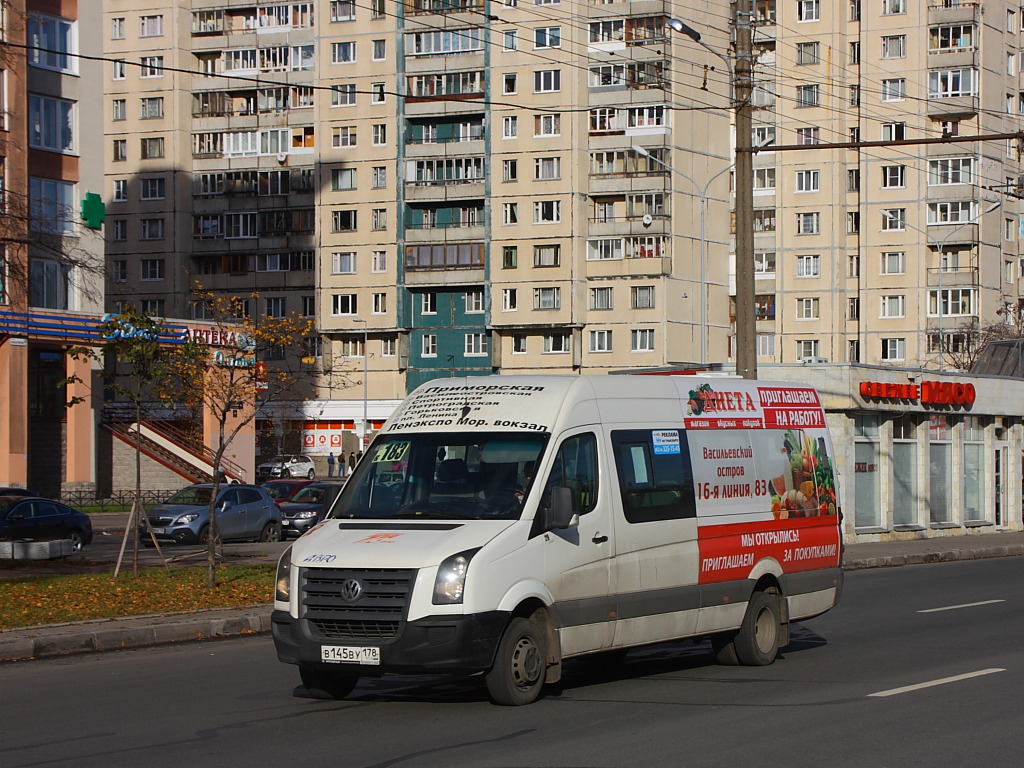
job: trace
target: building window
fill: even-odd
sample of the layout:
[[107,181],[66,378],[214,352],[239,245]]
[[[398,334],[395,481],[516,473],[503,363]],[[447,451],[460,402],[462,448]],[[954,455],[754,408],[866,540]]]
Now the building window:
[[816,127],[802,127],[796,129],[796,143],[802,145],[814,145],[819,143],[820,128]]
[[811,278],[820,276],[820,255],[798,255],[796,258],[796,276],[803,278]]
[[815,339],[808,340],[796,340],[796,355],[798,360],[819,357],[819,340]]
[[820,0],[797,0],[797,20],[801,22],[816,21],[820,19]]
[[123,219],[114,219],[112,222],[111,240],[114,242],[123,242],[127,241],[127,220]]
[[555,26],[553,27],[539,27],[534,30],[534,48],[560,48],[560,27]]
[[513,269],[517,268],[517,260],[518,250],[517,246],[503,246],[502,253],[502,269]]
[[974,217],[974,200],[957,201],[929,203],[927,207],[927,224],[932,225],[941,225],[953,223],[969,223]]
[[316,300],[315,296],[300,296],[301,308],[300,314],[304,317],[314,317],[316,313]]
[[387,39],[376,39],[372,41],[372,60],[377,61],[381,61],[386,59]]
[[756,168],[754,171],[754,191],[764,193],[774,191],[776,184],[776,168]]
[[534,93],[547,93],[560,91],[560,70],[542,70],[534,72]]
[[806,84],[796,86],[796,107],[810,107],[819,106],[820,102],[820,86],[817,84]]
[[74,102],[29,94],[28,100],[29,112],[29,147],[65,153],[69,153],[75,150],[75,107]]
[[351,40],[346,42],[336,42],[331,44],[332,58],[332,63],[351,63],[356,61],[356,44]]
[[560,266],[560,245],[555,244],[549,245],[534,245],[534,267],[556,267]]
[[387,229],[387,209],[381,208],[375,208],[371,210],[371,229],[374,231],[382,231]]
[[397,338],[394,336],[386,336],[381,339],[381,353],[382,357],[395,357],[397,354]]
[[520,333],[512,334],[511,344],[512,348],[512,354],[527,354],[527,338],[526,334]]
[[502,312],[508,312],[517,311],[517,289],[513,288],[509,288],[507,289],[502,289]]
[[847,217],[847,234],[857,234],[860,230],[860,211],[848,211],[846,215]]
[[902,188],[906,186],[906,166],[902,165],[882,165],[882,188]]
[[484,294],[483,290],[466,291],[465,298],[465,310],[467,314],[478,314],[484,312]]
[[969,68],[954,69],[928,72],[928,99],[943,98],[952,98],[974,96],[976,92],[976,72]]
[[535,136],[556,136],[560,135],[560,114],[556,113],[554,114],[541,114],[535,116]]
[[422,338],[421,352],[423,357],[437,357],[437,334],[425,334]]
[[353,168],[336,168],[331,170],[331,187],[332,191],[337,191],[352,190],[356,189],[356,170]]
[[164,259],[142,259],[140,263],[140,279],[146,281],[157,281],[165,279],[165,263]]
[[882,295],[881,300],[880,318],[900,318],[905,317],[906,301],[905,295]]
[[157,177],[153,178],[145,178],[141,180],[140,189],[140,199],[144,201],[161,200],[165,199],[165,181],[164,177]]
[[112,102],[112,121],[121,121],[126,120],[127,115],[126,104],[126,99],[114,99]]
[[352,274],[356,273],[356,252],[332,252],[332,274]]
[[332,297],[332,315],[336,316],[345,315],[353,315],[357,314],[357,294],[334,294]]
[[819,299],[815,297],[796,298],[796,318],[799,320],[815,320],[819,318]]
[[589,351],[593,353],[603,353],[612,351],[612,330],[591,330],[590,335]]
[[111,39],[114,40],[125,39],[126,35],[126,18],[122,17],[116,17],[111,19]]
[[113,194],[112,202],[126,202],[128,198],[127,191],[127,180],[123,179],[114,179]]
[[906,209],[900,208],[894,209],[883,209],[881,212],[881,231],[905,231],[906,227]]
[[140,142],[140,153],[141,159],[157,159],[165,157],[164,137],[151,137],[149,138],[142,138]]
[[163,67],[164,61],[164,56],[146,56],[140,58],[140,78],[156,78],[163,77],[164,71]]
[[819,181],[820,175],[818,170],[804,170],[796,172],[796,184],[795,188],[796,192],[815,192],[819,191]]
[[158,37],[163,35],[163,15],[144,15],[139,17],[140,25],[139,37],[143,38],[148,37]]
[[556,180],[561,178],[561,174],[560,157],[539,157],[534,159],[534,176],[535,180]]
[[371,140],[373,145],[380,146],[387,144],[387,124],[372,124],[372,136]]
[[754,213],[753,228],[755,233],[772,232],[776,231],[776,223],[775,208],[771,209],[755,209]]
[[380,82],[371,83],[370,92],[371,90],[371,104],[384,104],[386,100],[386,83]]
[[852,321],[859,321],[860,309],[860,299],[857,297],[850,297],[847,302],[847,320]]
[[502,120],[503,131],[502,138],[515,138],[518,134],[518,118],[515,116],[505,116]]
[[906,58],[906,35],[889,35],[882,37],[881,58],[883,59]]
[[556,310],[560,309],[560,288],[556,287],[540,287],[534,289],[534,304],[533,308],[536,310]]
[[148,97],[140,99],[140,119],[156,119],[163,118],[164,114],[164,101],[162,97]]
[[506,51],[513,51],[518,50],[518,34],[517,30],[507,30],[503,32],[503,49]]
[[881,255],[882,259],[881,274],[886,275],[905,274],[905,252],[883,252]]
[[776,254],[773,252],[756,252],[754,255],[754,264],[755,278],[767,278],[774,277],[776,270]]
[[382,315],[387,313],[387,293],[372,293],[372,305],[371,312],[375,315]]
[[595,311],[602,310],[611,310],[613,307],[613,287],[597,287],[590,289],[590,309]]
[[502,90],[503,95],[514,95],[517,91],[517,73],[505,73],[502,78],[503,87]]
[[972,289],[946,289],[941,291],[929,291],[929,305],[928,314],[933,317],[938,316],[960,317],[976,315],[977,292]]
[[353,210],[332,210],[332,231],[336,233],[345,232],[353,232],[357,230],[357,211]]
[[357,131],[355,126],[336,126],[332,128],[332,146],[336,148],[357,146]]
[[437,312],[437,294],[433,292],[426,292],[421,294],[421,315],[435,315]]
[[27,28],[28,60],[31,65],[63,72],[73,73],[77,71],[77,22],[54,17],[32,14],[28,17]]
[[514,182],[518,180],[518,160],[514,159],[503,160],[503,182]]
[[655,309],[655,286],[633,286],[631,289],[631,305],[633,309]]
[[623,242],[622,238],[606,238],[595,240],[588,240],[587,245],[587,260],[618,260],[623,258]]
[[901,361],[905,360],[906,350],[906,342],[905,338],[884,338],[880,340],[882,345],[881,354],[882,361]]
[[63,235],[75,235],[76,213],[74,209],[75,185],[71,182],[32,177],[29,184],[29,227],[32,232],[40,232]]
[[552,332],[543,335],[543,352],[546,354],[568,354],[571,350],[571,335],[567,332]]
[[348,106],[356,105],[356,89],[355,84],[342,84],[331,87],[331,107]]
[[881,137],[883,141],[897,141],[906,139],[906,124],[901,121],[896,123],[883,123],[881,127]]
[[631,352],[654,352],[655,346],[654,329],[635,329],[631,331]]
[[906,82],[905,78],[888,78],[881,81],[881,101],[886,102],[903,101],[906,97]]
[[387,186],[387,166],[373,166],[371,169],[371,188],[376,189],[381,189]]
[[465,333],[464,340],[465,344],[464,349],[464,353],[466,357],[473,357],[486,356],[488,353],[488,338],[486,333],[482,332]]
[[958,158],[945,158],[929,160],[928,173],[928,185],[975,184],[975,157],[960,157]]
[[281,318],[285,316],[286,312],[286,301],[285,297],[270,297],[265,300],[265,313],[268,318]]
[[518,224],[518,203],[514,202],[509,202],[507,203],[503,203],[503,224],[506,225]]
[[806,212],[797,214],[797,229],[796,234],[800,235],[807,234],[817,234],[820,230],[820,212]]
[[140,220],[140,240],[160,240],[164,239],[164,218],[144,218]]
[[116,60],[112,62],[112,79],[117,81],[126,79],[126,62],[122,60]]
[[796,43],[796,65],[811,65],[820,63],[819,43],[815,41],[813,42],[800,42]]

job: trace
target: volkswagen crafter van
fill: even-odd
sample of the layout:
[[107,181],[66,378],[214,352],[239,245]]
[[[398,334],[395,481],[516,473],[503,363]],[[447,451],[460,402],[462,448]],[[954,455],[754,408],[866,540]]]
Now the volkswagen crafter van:
[[626,375],[622,376],[489,376],[431,381],[412,392],[378,434],[324,521],[299,538],[278,564],[272,627],[278,658],[298,667],[303,684],[315,697],[342,698],[352,691],[359,677],[395,673],[482,673],[492,700],[509,706],[533,702],[545,683],[559,680],[564,659],[680,638],[707,637],[722,664],[767,665],[788,641],[789,622],[815,617],[835,605],[841,592],[841,537],[832,449],[819,396],[808,386],[712,377]]

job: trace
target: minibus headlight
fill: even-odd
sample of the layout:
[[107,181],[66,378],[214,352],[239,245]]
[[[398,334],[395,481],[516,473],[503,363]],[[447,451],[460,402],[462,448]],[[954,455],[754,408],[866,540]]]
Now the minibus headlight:
[[275,583],[275,600],[279,601],[288,602],[290,598],[290,577],[291,555],[291,547],[288,547],[281,556],[277,567]]
[[433,604],[437,605],[454,604],[461,604],[463,600],[465,581],[470,560],[479,549],[473,549],[456,554],[444,560],[440,565],[438,569],[434,587]]

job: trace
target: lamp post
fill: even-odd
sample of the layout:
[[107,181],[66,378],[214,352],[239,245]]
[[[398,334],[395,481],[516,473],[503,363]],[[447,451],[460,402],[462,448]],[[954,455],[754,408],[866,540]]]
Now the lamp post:
[[[965,226],[978,223],[984,215],[999,208],[1002,204],[1001,199],[993,202],[985,209],[972,218],[955,226],[939,241],[937,250],[939,258],[938,269],[938,294],[936,307],[938,318],[938,365],[939,371],[944,371],[944,352],[943,309],[942,305],[943,297],[943,275],[944,269],[942,261],[947,243],[954,234]],[[903,226],[910,228],[928,237],[927,231],[902,220]],[[891,221],[900,221],[899,217],[894,216],[888,211],[883,211],[883,215]]]
[[368,328],[366,319],[357,318],[353,318],[351,322],[363,324],[363,380],[362,384],[363,390],[363,409],[362,430],[360,442],[360,453],[365,450],[368,444],[368,395],[367,384],[368,362]]
[[730,58],[703,42],[698,31],[678,19],[670,19],[667,23],[671,29],[686,36],[724,62],[728,70],[732,88],[731,101],[735,116],[736,141],[735,152],[736,184],[736,263],[735,268],[736,292],[736,372],[745,379],[757,379],[756,332],[754,305],[755,297],[753,225],[753,184],[752,107],[751,102],[752,80],[752,0],[738,0],[735,13],[736,42],[735,69]]
[[700,202],[700,321],[701,331],[700,362],[703,367],[707,362],[707,308],[707,286],[705,274],[706,250],[705,221],[708,189],[714,181],[734,167],[735,163],[731,163],[728,167],[717,173],[702,187],[690,176],[660,159],[650,154],[648,150],[638,145],[633,145],[632,150],[636,153],[653,161],[684,178],[692,184],[697,191]]

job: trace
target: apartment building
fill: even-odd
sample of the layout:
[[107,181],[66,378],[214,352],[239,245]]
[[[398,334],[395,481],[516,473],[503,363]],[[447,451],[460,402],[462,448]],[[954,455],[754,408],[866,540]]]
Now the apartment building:
[[[315,315],[320,334],[304,350],[320,386],[315,402],[291,404],[292,421],[301,421],[307,448],[336,448],[352,435],[374,429],[408,390],[437,376],[540,371],[565,373],[674,365],[692,367],[722,357],[728,340],[730,111],[728,74],[697,45],[671,32],[665,23],[679,9],[669,2],[604,3],[344,0],[259,4],[205,0],[185,3],[106,1],[106,97],[109,305],[128,300],[166,316],[202,319],[204,307],[189,294],[193,285],[238,297],[240,313]],[[709,2],[686,8],[689,20],[709,22],[706,40],[727,51],[726,11]]]
[[[754,141],[765,146],[755,160],[755,252],[758,348],[764,362],[823,360],[914,368],[955,369],[973,342],[971,327],[1019,323],[1021,287],[1021,141],[1007,136],[1020,131],[1024,100],[1021,8],[1015,1],[984,5],[956,0],[853,0],[846,2],[757,0],[755,22],[756,76]],[[812,146],[842,142],[876,142],[859,148],[772,151],[773,146]],[[960,143],[965,136],[1001,137]]]
[[67,356],[67,347],[98,343],[95,322],[103,306],[103,174],[97,134],[88,129],[101,123],[99,68],[78,54],[99,55],[99,19],[80,15],[76,0],[14,0],[3,3],[0,31],[4,44],[0,53],[0,188],[4,212],[0,226],[0,431],[0,481],[55,495],[67,490],[94,488],[96,475],[96,413],[89,362]]

